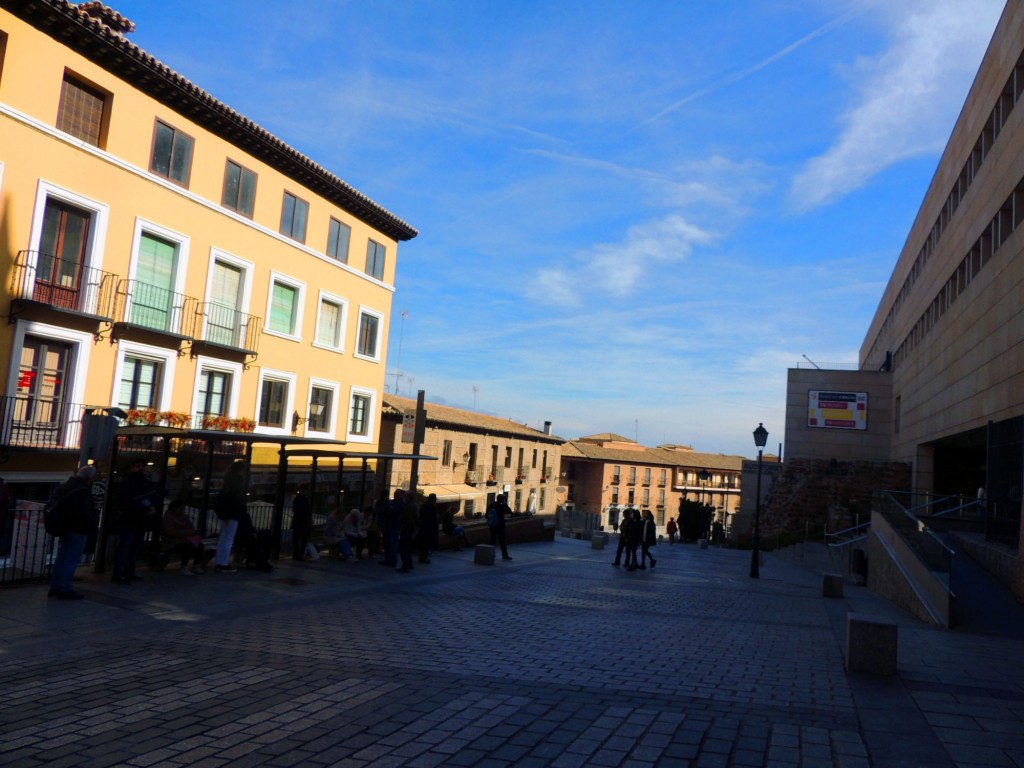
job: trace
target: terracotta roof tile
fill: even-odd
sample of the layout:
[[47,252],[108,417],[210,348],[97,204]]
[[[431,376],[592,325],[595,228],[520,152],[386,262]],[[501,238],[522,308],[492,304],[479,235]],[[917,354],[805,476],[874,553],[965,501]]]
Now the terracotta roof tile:
[[[443,424],[467,428],[477,431],[506,434],[535,439],[556,444],[564,443],[565,439],[519,423],[511,420],[447,406],[429,403],[425,403],[428,423]],[[385,393],[383,397],[382,413],[386,415],[399,416],[408,413],[415,413],[417,400]]]

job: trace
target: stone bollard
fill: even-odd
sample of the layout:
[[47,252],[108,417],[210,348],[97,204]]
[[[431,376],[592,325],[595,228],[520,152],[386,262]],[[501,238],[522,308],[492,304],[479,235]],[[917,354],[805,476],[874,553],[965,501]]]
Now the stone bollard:
[[477,544],[474,551],[474,564],[495,565],[495,545]]
[[699,548],[702,549],[707,549],[708,547],[708,539],[706,538],[700,538],[698,544],[699,542]]
[[561,536],[567,538],[571,538],[572,536],[572,530],[569,528],[565,528],[561,529]]
[[841,574],[831,573],[822,573],[822,593],[824,597],[843,597],[844,583],[844,579]]
[[858,672],[879,675],[895,675],[897,667],[898,628],[893,622],[877,617],[864,614],[848,613],[847,621],[846,668],[848,672]]
[[591,540],[592,549],[603,550],[607,542],[608,538],[607,534],[599,532],[591,535]]

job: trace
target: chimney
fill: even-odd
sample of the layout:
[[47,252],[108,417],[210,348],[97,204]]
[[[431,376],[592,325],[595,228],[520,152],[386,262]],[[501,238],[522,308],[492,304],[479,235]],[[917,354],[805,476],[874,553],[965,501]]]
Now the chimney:
[[544,423],[543,430],[544,434],[549,435],[551,434],[552,422],[550,421],[545,421]]

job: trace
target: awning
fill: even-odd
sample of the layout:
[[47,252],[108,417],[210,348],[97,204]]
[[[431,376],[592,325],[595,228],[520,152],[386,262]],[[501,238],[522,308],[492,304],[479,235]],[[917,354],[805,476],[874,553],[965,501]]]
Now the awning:
[[422,492],[426,497],[432,493],[436,495],[438,501],[452,501],[483,496],[487,493],[486,492],[473,486],[465,484],[450,484],[448,485],[425,485],[417,486],[417,490]]

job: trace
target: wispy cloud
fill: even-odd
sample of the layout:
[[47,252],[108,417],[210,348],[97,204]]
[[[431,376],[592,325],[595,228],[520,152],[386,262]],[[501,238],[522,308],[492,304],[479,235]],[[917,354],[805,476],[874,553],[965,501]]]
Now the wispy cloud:
[[577,257],[575,265],[545,268],[537,271],[531,286],[530,295],[546,303],[576,306],[583,304],[586,296],[599,300],[626,298],[634,294],[645,276],[662,268],[663,264],[686,259],[696,245],[704,245],[713,241],[714,235],[690,223],[677,213],[630,227],[622,241],[614,243],[600,243]]
[[977,60],[960,55],[965,50],[979,50],[990,37],[1003,0],[978,0],[968,3],[957,0],[932,0],[916,3],[915,12],[895,14],[890,48],[878,56],[859,60],[850,75],[858,81],[856,102],[841,119],[842,131],[828,151],[810,160],[793,181],[790,198],[793,207],[802,211],[827,204],[864,185],[868,179],[894,164],[912,157],[941,151],[977,67]]
[[743,80],[790,55],[803,46],[847,22],[863,11],[854,9],[822,25],[799,39],[767,57],[744,69],[721,78],[669,105],[641,122],[638,128],[655,122],[694,101]]

